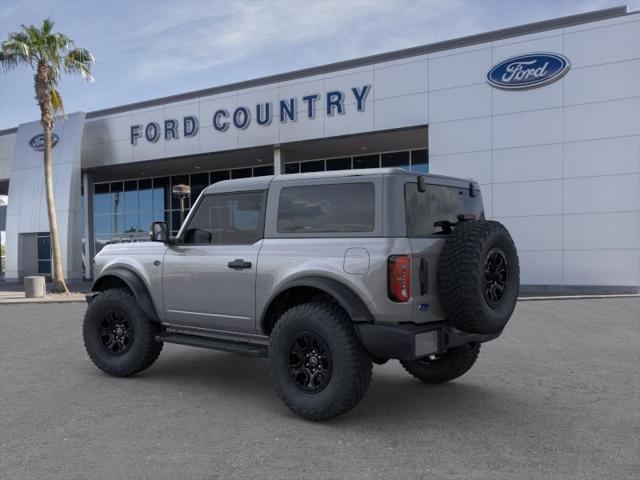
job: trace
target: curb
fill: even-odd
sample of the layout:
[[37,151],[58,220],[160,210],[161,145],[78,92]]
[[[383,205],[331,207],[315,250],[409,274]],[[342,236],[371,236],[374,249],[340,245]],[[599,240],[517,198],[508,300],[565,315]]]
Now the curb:
[[522,297],[518,297],[518,302],[537,301],[562,300],[572,300],[595,299],[608,299],[631,298],[640,298],[640,294],[595,294],[593,295],[575,295],[571,296],[567,295],[563,296],[540,296]]
[[80,297],[75,295],[68,298],[34,298],[30,299],[24,298],[12,298],[0,299],[0,305],[8,305],[31,304],[49,304],[72,303],[85,303],[86,301],[84,295]]

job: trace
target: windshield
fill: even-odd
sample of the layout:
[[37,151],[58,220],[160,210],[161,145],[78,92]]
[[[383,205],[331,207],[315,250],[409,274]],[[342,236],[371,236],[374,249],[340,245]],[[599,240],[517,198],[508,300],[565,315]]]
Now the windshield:
[[425,185],[425,192],[419,192],[417,183],[405,183],[405,204],[408,237],[421,237],[443,233],[443,228],[433,224],[444,221],[454,224],[458,221],[458,215],[471,213],[478,219],[484,218],[481,191],[475,190],[475,196],[471,197],[469,188],[465,188],[436,185]]

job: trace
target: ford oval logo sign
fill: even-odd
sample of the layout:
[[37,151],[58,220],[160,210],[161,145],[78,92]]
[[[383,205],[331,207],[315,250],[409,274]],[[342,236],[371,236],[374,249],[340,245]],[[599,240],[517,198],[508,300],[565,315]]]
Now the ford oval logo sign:
[[567,73],[570,67],[570,63],[568,59],[560,54],[550,53],[533,53],[510,58],[501,62],[490,70],[487,75],[487,82],[496,88],[507,89],[524,89],[533,88],[545,85],[554,81],[560,78]]
[[[29,144],[34,150],[39,151],[44,151],[45,147],[44,134],[38,134],[33,137],[29,142]],[[51,146],[52,148],[59,142],[59,137],[54,133],[52,133],[52,138]]]

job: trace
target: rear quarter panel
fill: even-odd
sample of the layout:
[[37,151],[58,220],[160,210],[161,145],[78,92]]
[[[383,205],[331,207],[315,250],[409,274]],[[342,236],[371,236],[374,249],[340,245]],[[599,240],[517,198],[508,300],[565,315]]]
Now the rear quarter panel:
[[[408,240],[403,238],[272,238],[265,239],[259,255],[257,273],[256,304],[257,318],[259,320],[273,298],[280,292],[287,283],[308,276],[322,276],[338,281],[351,289],[365,303],[376,322],[391,323],[411,321],[415,302],[397,303],[390,300],[387,293],[387,262],[390,254],[411,254],[411,248]],[[369,262],[368,269],[363,273],[347,273],[344,268],[346,251],[350,249],[363,249],[368,252]]]

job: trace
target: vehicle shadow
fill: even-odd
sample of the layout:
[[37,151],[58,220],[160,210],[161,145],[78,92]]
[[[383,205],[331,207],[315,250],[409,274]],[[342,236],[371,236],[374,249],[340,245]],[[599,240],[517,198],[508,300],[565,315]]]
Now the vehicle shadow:
[[[532,416],[531,405],[523,405],[522,392],[517,392],[505,384],[498,382],[490,384],[479,383],[472,373],[466,378],[440,385],[427,385],[417,380],[404,371],[391,365],[374,366],[373,378],[368,393],[360,405],[348,415],[334,419],[329,424],[371,423],[374,419],[377,430],[392,422],[404,421],[410,424],[416,417],[423,418],[428,417],[430,423],[460,419],[466,415],[494,416],[499,417],[502,413],[527,409]],[[255,402],[256,408],[266,410],[269,415],[297,418],[279,400],[274,390],[266,359],[212,351],[181,348],[164,352],[157,363],[141,375],[145,381],[170,386],[172,390],[179,389],[183,394],[212,390],[226,402]]]

